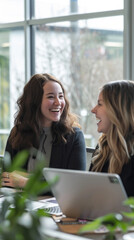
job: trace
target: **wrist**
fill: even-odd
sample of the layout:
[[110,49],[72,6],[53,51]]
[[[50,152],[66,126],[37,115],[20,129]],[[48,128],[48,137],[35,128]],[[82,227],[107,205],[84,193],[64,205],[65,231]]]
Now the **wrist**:
[[28,178],[22,177],[20,182],[20,186],[18,187],[24,188],[28,180]]

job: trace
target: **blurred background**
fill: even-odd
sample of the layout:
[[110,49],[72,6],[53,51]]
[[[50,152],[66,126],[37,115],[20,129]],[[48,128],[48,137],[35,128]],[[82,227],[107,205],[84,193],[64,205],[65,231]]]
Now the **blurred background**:
[[14,115],[17,110],[16,105],[16,101],[21,94],[25,84],[34,73],[49,73],[55,76],[64,84],[71,106],[71,110],[77,114],[84,133],[87,146],[94,147],[99,136],[97,129],[95,117],[91,113],[91,109],[96,105],[99,89],[103,84],[112,80],[129,79],[134,79],[133,64],[133,56],[134,49],[133,44],[134,32],[133,28],[134,10],[134,0],[114,0],[110,1],[104,0],[63,0],[1,0],[0,3],[0,154],[3,154],[8,135],[14,123]]

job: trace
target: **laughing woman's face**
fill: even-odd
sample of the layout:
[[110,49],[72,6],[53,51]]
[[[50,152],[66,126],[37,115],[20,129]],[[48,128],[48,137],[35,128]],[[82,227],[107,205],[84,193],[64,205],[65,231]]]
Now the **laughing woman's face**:
[[45,127],[50,127],[52,124],[52,122],[56,122],[60,120],[61,116],[65,106],[65,102],[64,95],[63,91],[61,87],[57,82],[49,81],[43,87],[44,92],[41,105],[42,119],[42,126]]
[[97,122],[98,130],[98,132],[107,134],[108,129],[110,128],[111,122],[107,114],[106,107],[104,103],[103,98],[102,92],[101,91],[98,98],[98,102],[97,105],[90,111],[95,114]]

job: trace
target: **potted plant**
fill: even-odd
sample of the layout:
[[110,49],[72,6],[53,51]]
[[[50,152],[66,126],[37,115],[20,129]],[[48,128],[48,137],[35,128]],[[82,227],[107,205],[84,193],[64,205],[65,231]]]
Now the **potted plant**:
[[[35,211],[28,211],[26,210],[29,205],[31,200],[37,200],[37,198],[42,191],[48,191],[49,187],[48,183],[44,181],[41,181],[42,174],[42,170],[44,166],[44,157],[38,153],[38,164],[34,173],[30,175],[29,179],[23,191],[20,190],[14,191],[7,193],[8,192],[3,190],[6,188],[1,188],[1,191],[4,196],[2,199],[0,210],[0,240],[35,240],[50,239],[47,237],[46,239],[41,230],[41,218],[47,216],[43,209],[39,209]],[[4,169],[6,166],[6,171],[11,171],[17,170],[22,171],[21,167],[27,159],[28,155],[28,151],[20,151],[16,156],[12,164],[10,164],[10,156],[7,154],[4,160],[5,164]],[[1,173],[3,170],[3,161],[1,158]]]

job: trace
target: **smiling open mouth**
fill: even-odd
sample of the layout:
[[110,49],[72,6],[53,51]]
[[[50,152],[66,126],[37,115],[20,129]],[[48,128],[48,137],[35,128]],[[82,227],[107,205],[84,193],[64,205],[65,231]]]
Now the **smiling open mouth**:
[[97,124],[101,122],[101,120],[97,118],[96,119]]
[[51,109],[51,112],[59,112],[61,110],[59,109]]

